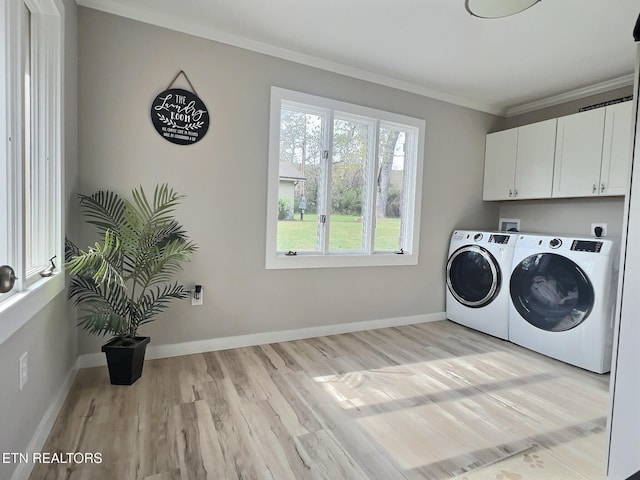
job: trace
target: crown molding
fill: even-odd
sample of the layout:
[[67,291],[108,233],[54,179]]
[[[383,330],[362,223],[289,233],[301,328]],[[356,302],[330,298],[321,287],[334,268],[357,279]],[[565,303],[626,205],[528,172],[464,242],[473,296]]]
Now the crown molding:
[[191,22],[186,22],[178,18],[164,14],[158,11],[149,11],[130,4],[124,4],[108,0],[76,0],[78,5],[149,24],[192,35],[225,44],[331,72],[416,94],[464,107],[500,116],[504,116],[506,112],[504,108],[472,100],[425,86],[405,81],[359,68],[286,49]]
[[76,0],[78,5],[100,11],[168,29],[293,62],[423,96],[475,110],[503,117],[511,117],[619,88],[633,85],[633,74],[628,75],[517,106],[505,108],[462,97],[426,86],[406,81],[345,64],[298,52],[226,32],[199,24],[185,21],[158,11],[151,11],[137,7],[129,3],[125,4],[111,0]]
[[506,109],[506,117],[511,117],[579,99],[613,90],[622,87],[632,86],[634,82],[634,74],[629,74],[624,76],[596,84],[538,100]]

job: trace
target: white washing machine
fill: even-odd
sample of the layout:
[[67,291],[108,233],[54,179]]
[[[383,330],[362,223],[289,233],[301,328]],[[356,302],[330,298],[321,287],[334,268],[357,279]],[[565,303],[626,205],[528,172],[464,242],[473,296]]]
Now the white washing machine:
[[456,230],[452,234],[446,271],[446,310],[447,318],[455,322],[502,339],[508,339],[509,323],[508,319],[509,303],[508,281],[517,233]]
[[509,311],[509,340],[529,349],[597,373],[605,373],[610,371],[612,348],[614,313],[617,288],[617,274],[614,270],[617,260],[617,247],[611,239],[559,237],[543,235],[520,235],[515,248],[512,271],[509,283],[511,301]]

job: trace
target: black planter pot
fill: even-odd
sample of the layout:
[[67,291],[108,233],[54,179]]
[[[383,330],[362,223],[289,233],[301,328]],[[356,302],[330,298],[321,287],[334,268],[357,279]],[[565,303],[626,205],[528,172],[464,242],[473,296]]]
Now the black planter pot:
[[147,345],[150,341],[150,337],[135,337],[135,343],[132,345],[123,345],[121,338],[114,338],[101,347],[106,356],[111,384],[114,385],[131,385],[137,381],[141,376],[143,368],[145,353]]

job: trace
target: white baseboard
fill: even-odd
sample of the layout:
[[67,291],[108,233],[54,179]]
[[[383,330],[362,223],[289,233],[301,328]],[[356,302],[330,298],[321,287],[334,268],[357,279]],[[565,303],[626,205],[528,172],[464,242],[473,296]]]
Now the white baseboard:
[[[24,452],[29,458],[33,458],[33,453],[41,452],[62,407],[72,386],[78,370],[78,360],[76,362],[67,376],[58,393],[49,406],[39,424],[29,444]],[[34,466],[34,462],[19,463],[10,480],[28,480]]]
[[[278,331],[218,338],[174,344],[158,345],[150,345],[146,354],[146,359],[164,358],[192,354],[273,343],[368,330],[444,320],[446,316],[445,312],[435,313],[366,321]],[[101,353],[79,355],[77,364],[78,368],[86,368],[106,365],[105,355]]]

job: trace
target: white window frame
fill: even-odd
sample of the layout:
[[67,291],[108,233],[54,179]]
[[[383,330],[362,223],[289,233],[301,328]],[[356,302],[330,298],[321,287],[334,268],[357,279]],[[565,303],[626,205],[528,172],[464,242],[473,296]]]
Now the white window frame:
[[[276,269],[382,266],[417,265],[419,257],[419,240],[424,156],[425,120],[375,109],[272,86],[271,91],[266,229],[265,269]],[[333,112],[340,112],[340,116],[362,117],[372,120],[376,126],[374,138],[369,139],[371,144],[377,144],[377,132],[380,124],[410,127],[415,129],[416,153],[414,161],[409,161],[405,173],[405,198],[409,200],[403,213],[403,231],[406,247],[403,254],[392,252],[347,252],[343,253],[315,252],[300,252],[295,255],[289,255],[277,251],[278,205],[280,148],[281,108],[289,103],[297,103],[314,107],[327,112],[329,128],[324,132],[325,142],[332,136],[333,120]],[[374,200],[370,207],[375,209],[375,188],[372,192],[372,179],[368,177],[367,182],[369,187],[366,193],[370,200]],[[329,159],[328,164],[330,169],[333,153],[327,145]],[[373,231],[366,231],[364,235],[373,236]],[[329,236],[328,230],[324,235]]]
[[0,90],[4,103],[4,109],[0,115],[0,209],[0,222],[8,226],[6,238],[0,238],[3,256],[15,270],[18,279],[13,290],[0,296],[0,345],[64,289],[64,278],[59,267],[51,277],[41,278],[36,271],[26,272],[24,211],[23,124],[24,74],[23,54],[25,29],[23,9],[26,4],[31,13],[33,59],[31,68],[36,79],[33,101],[38,103],[33,125],[36,145],[39,154],[38,172],[45,175],[45,198],[38,199],[44,233],[49,238],[51,255],[57,255],[57,266],[64,263],[63,202],[63,153],[62,128],[64,116],[63,107],[63,55],[64,7],[61,0],[0,0],[0,35],[4,41],[4,48],[0,48]]

